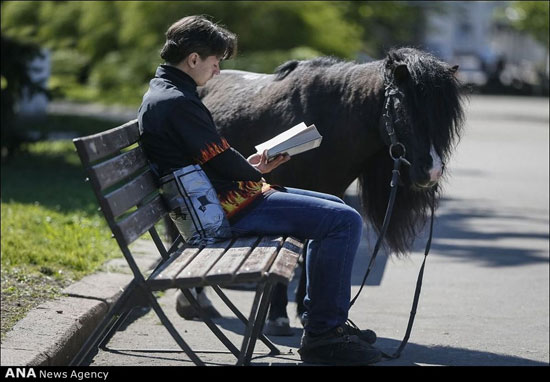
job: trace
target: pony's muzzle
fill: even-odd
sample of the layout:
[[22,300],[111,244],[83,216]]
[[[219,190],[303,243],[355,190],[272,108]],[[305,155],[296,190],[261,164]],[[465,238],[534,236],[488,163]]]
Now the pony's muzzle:
[[432,168],[429,172],[430,178],[430,182],[438,182],[438,181],[441,177],[443,173],[443,171],[442,167],[437,167],[439,168]]
[[432,166],[428,172],[429,176],[430,183],[433,182],[437,183],[441,177],[443,173],[443,163],[432,144],[430,151],[430,155],[432,160]]
[[434,187],[439,181],[443,174],[444,164],[432,145],[430,151],[430,155],[432,163],[431,167],[424,169],[423,179],[415,182],[415,187],[422,189],[426,189]]

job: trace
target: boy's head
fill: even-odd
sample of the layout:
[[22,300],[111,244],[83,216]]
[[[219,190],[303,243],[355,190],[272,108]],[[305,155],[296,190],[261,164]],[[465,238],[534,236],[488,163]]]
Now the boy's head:
[[177,65],[192,53],[197,53],[203,60],[210,56],[215,56],[221,60],[230,58],[236,53],[237,45],[237,39],[236,35],[222,27],[210,21],[204,16],[189,16],[181,19],[176,22],[169,27],[166,33],[166,42],[160,53],[161,57],[169,64],[173,65]]

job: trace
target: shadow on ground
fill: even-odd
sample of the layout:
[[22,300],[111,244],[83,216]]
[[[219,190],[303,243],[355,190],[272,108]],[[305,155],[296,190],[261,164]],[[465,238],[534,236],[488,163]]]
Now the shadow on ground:
[[[427,365],[454,366],[548,366],[548,363],[526,359],[520,357],[455,347],[445,346],[430,346],[408,343],[399,359],[384,359],[376,366],[404,366]],[[284,366],[307,365],[301,362],[297,353],[302,329],[295,329],[295,335],[291,337],[269,337],[279,348],[282,354],[276,355],[271,355],[266,352],[255,351],[252,361],[252,366]],[[105,351],[119,355],[169,361],[181,361],[185,365],[191,365],[190,361],[181,359],[182,350],[178,350],[175,342],[168,342],[167,349],[151,349],[154,351],[146,351],[142,349],[111,349],[107,347]],[[391,355],[398,347],[401,341],[387,338],[379,338],[376,344],[378,348]],[[233,331],[236,326],[241,326],[241,322],[236,319],[217,319],[216,322],[222,327]],[[219,351],[197,351],[198,356],[206,354],[230,354],[220,342]],[[225,365],[225,363],[207,362],[208,365]],[[235,332],[242,334],[243,330],[239,329]]]

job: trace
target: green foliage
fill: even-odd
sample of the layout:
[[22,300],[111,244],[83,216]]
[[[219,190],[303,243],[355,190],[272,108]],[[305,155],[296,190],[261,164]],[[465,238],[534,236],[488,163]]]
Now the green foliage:
[[380,57],[391,47],[399,45],[404,45],[413,44],[419,41],[420,37],[423,32],[423,27],[426,23],[425,18],[425,12],[428,10],[434,10],[442,7],[438,2],[417,4],[413,2],[401,1],[384,2],[382,1],[353,1],[351,2],[344,2],[345,6],[345,11],[344,15],[347,20],[352,20],[357,24],[362,26],[362,33],[361,38],[364,44],[363,50],[372,57]]
[[301,60],[305,60],[314,58],[320,56],[320,52],[308,47],[298,47],[288,50],[280,50],[258,51],[247,54],[245,53],[241,54],[234,59],[221,63],[222,69],[240,69],[245,68],[250,71],[255,72],[259,72],[270,73],[282,63],[292,59]]
[[69,1],[23,2],[2,2],[2,33],[43,45],[52,51],[52,80],[50,84],[55,94],[88,101],[92,99],[137,105],[155,69],[161,62],[159,53],[164,41],[164,34],[169,25],[186,15],[203,14],[211,16],[214,21],[224,25],[237,34],[239,39],[239,54],[236,59],[225,63],[225,67],[262,72],[269,72],[288,59],[309,58],[313,55],[331,55],[346,59],[354,59],[361,50],[374,57],[380,56],[391,44],[413,42],[421,23],[422,8],[406,2],[324,1],[120,1]]
[[511,6],[515,16],[512,21],[512,25],[519,30],[529,33],[536,39],[546,46],[549,44],[549,1],[514,1]]

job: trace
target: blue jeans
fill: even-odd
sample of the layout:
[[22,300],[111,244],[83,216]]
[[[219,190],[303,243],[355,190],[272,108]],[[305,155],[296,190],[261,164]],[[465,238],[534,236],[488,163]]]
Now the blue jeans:
[[303,318],[307,332],[320,333],[343,324],[347,319],[350,301],[351,287],[351,275],[354,258],[360,241],[363,223],[360,214],[335,196],[306,190],[286,188],[287,192],[277,191],[267,196],[237,221],[232,224],[232,231],[236,236],[251,235],[288,235],[308,240],[306,259],[307,292],[304,301],[306,311]]

